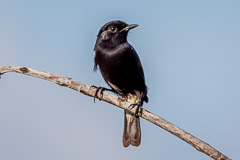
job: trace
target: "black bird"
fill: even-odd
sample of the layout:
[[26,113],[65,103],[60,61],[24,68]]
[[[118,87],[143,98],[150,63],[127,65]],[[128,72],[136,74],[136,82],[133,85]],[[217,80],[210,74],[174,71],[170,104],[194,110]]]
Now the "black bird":
[[[148,102],[147,91],[147,87],[145,81],[143,69],[139,58],[136,52],[132,46],[127,42],[128,31],[138,26],[137,24],[129,25],[125,22],[119,21],[111,21],[102,26],[98,34],[94,50],[96,54],[95,55],[95,60],[94,71],[99,67],[99,68],[104,79],[114,92],[126,98],[130,94],[137,98],[137,106],[141,108],[143,101]],[[126,111],[124,113],[125,115],[123,137],[123,146],[127,148],[130,144],[134,146],[139,146],[141,141],[140,121],[138,116]]]

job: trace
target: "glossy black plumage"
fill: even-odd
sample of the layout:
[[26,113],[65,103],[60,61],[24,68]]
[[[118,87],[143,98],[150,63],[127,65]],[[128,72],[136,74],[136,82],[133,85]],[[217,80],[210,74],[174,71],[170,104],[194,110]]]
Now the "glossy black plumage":
[[[120,21],[112,21],[107,23],[100,29],[95,46],[94,50],[96,54],[95,57],[95,63],[94,67],[95,71],[99,66],[99,68],[103,77],[106,82],[112,89],[114,91],[120,95],[126,97],[130,93],[137,97],[137,101],[141,107],[144,101],[146,102],[148,101],[147,94],[147,87],[145,81],[143,69],[139,58],[136,52],[132,46],[127,42],[127,35],[129,30],[136,27],[138,25],[129,25],[124,22]],[[139,117],[136,116],[128,112],[125,112],[124,132],[123,137],[123,145],[126,147],[131,144],[135,146],[139,145],[141,141],[140,124]]]

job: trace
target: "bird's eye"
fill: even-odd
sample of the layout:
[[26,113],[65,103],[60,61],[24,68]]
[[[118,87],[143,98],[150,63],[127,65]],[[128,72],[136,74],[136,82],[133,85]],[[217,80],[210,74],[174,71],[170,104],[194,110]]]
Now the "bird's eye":
[[116,27],[112,26],[111,25],[110,29],[113,33],[114,32],[116,31]]

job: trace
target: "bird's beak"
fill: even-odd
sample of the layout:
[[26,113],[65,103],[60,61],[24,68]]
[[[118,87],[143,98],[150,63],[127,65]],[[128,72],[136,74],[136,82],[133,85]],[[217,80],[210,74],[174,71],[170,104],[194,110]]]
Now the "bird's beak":
[[137,24],[133,24],[131,25],[127,25],[126,27],[119,31],[122,32],[126,32],[138,26]]

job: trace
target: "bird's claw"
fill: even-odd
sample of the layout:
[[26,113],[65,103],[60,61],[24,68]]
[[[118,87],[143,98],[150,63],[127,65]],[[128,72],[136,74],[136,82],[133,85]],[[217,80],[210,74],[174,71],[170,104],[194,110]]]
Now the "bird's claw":
[[141,116],[142,112],[142,109],[140,104],[138,103],[134,104],[131,104],[128,108],[131,110],[136,107],[137,107],[135,111],[135,116],[138,116],[136,117]]
[[103,91],[110,91],[115,93],[116,92],[111,89],[106,88],[102,87],[98,86],[100,87],[98,87],[94,85],[93,84],[90,88],[90,89],[95,88],[97,89],[94,96],[94,104],[95,102],[95,98],[98,98],[97,94],[98,96],[98,92],[100,92],[101,96],[100,98],[103,98]]
[[95,99],[99,97],[97,96],[100,91],[101,98],[100,96],[101,99],[103,96],[103,91],[106,90],[104,87],[99,87],[101,86],[98,87],[94,85],[93,84],[90,88],[90,89],[95,88],[96,88],[96,91],[94,95],[94,102],[95,104]]

